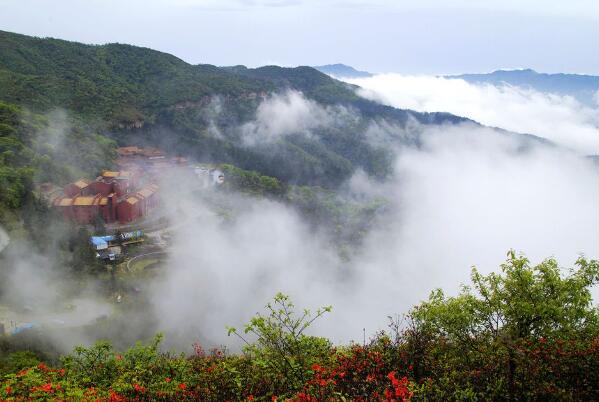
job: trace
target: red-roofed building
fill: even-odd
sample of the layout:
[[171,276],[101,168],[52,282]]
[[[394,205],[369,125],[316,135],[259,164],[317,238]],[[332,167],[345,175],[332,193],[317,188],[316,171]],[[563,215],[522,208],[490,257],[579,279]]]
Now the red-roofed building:
[[81,179],[73,183],[71,183],[64,187],[64,193],[69,197],[74,197],[80,195],[87,195],[89,190],[89,183],[86,179]]
[[130,196],[123,200],[118,203],[117,209],[117,213],[118,219],[120,223],[127,223],[137,219],[142,215],[140,209],[140,200],[134,196]]
[[157,197],[158,186],[154,185],[147,186],[140,190],[135,192],[140,177],[139,172],[121,171],[104,171],[93,183],[82,179],[68,185],[63,190],[65,195],[57,197],[52,200],[52,205],[61,211],[64,217],[80,224],[92,224],[100,216],[107,224],[118,220],[122,223],[130,222],[142,216],[146,215],[158,204]]

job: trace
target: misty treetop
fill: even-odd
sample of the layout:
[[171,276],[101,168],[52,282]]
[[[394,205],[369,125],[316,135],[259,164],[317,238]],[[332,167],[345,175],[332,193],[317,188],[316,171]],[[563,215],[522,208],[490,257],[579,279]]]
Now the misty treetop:
[[29,112],[18,106],[0,102],[0,223],[6,223],[5,213],[23,207],[31,195],[36,183],[52,182],[62,184],[82,175],[87,176],[96,174],[100,169],[110,167],[115,156],[115,143],[106,137],[93,132],[89,127],[58,112],[42,115]]

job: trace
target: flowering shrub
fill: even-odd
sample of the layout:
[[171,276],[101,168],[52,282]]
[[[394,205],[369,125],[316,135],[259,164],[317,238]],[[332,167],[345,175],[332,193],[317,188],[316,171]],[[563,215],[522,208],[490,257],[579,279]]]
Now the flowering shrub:
[[599,279],[599,262],[580,259],[568,275],[564,275],[553,258],[532,267],[527,259],[510,251],[500,274],[481,275],[475,268],[472,273],[472,287],[464,287],[459,296],[447,297],[439,290],[433,292],[428,300],[412,310],[403,327],[395,326],[395,339],[386,347],[382,347],[390,364],[398,366],[403,362],[413,366],[411,378],[418,384],[414,391],[416,395],[435,400],[515,399],[538,400],[599,400],[599,357],[597,353],[597,340],[599,336],[599,316],[597,308],[592,304],[590,289]]
[[381,353],[373,350],[369,347],[353,346],[346,351],[336,351],[332,364],[328,367],[324,367],[317,364],[312,365],[313,376],[306,384],[303,390],[297,394],[296,399],[300,401],[313,401],[334,400],[340,395],[351,396],[353,400],[358,401],[384,400],[391,401],[409,401],[413,393],[408,389],[409,381],[407,377],[397,379],[395,371],[389,371],[383,360]]
[[12,371],[0,380],[0,401],[54,400],[71,401],[324,401],[496,400],[561,400],[584,401],[599,400],[599,319],[597,309],[592,305],[589,290],[599,279],[599,262],[579,259],[579,270],[563,278],[554,261],[549,259],[537,267],[530,267],[527,260],[512,253],[503,268],[503,275],[482,276],[475,271],[473,277],[475,292],[466,287],[461,295],[448,298],[438,291],[411,312],[404,324],[395,323],[389,333],[381,333],[367,344],[333,347],[328,340],[307,335],[304,330],[329,309],[318,310],[313,317],[307,310],[297,316],[286,295],[276,295],[274,303],[267,306],[268,316],[258,315],[251,320],[242,336],[234,328],[229,331],[243,337],[247,344],[243,354],[230,354],[224,349],[205,350],[201,345],[195,343],[193,356],[175,356],[159,352],[160,336],[148,345],[139,344],[122,353],[116,352],[108,342],[99,342],[91,348],[78,347],[55,368],[37,362],[29,356],[20,356]]

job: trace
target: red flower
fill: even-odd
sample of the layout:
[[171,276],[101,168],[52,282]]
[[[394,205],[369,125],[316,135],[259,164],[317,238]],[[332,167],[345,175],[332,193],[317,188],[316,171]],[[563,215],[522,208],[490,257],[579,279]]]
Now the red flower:
[[10,386],[6,386],[5,391],[7,395],[10,395],[12,392],[12,388]]
[[[34,392],[42,391],[41,392],[51,393],[54,392],[53,388],[51,383],[48,383],[38,387],[32,387],[31,390],[32,394]],[[56,388],[59,389],[59,387]]]
[[43,363],[39,363],[37,367],[41,370],[43,371],[47,371],[48,370],[47,366]]
[[249,395],[247,399],[248,402],[253,402],[254,398],[254,397],[253,395]]
[[300,392],[297,396],[297,400],[301,402],[316,402],[316,398],[313,397],[307,393],[303,392]]
[[125,401],[125,398],[111,390],[110,393],[109,402],[121,402]]
[[121,356],[123,355],[117,354],[115,358],[117,359],[115,360],[120,360],[118,361],[122,360],[123,357]]
[[278,400],[278,397],[276,395],[272,395],[271,398],[271,402],[274,402]]
[[185,383],[180,383],[178,386],[179,389],[183,391],[186,390],[187,387]]
[[142,386],[138,384],[134,384],[133,386],[135,390],[136,391],[141,393],[145,392],[145,388]]
[[172,378],[169,377],[165,378],[165,381],[168,383],[172,382],[171,381],[171,379]]

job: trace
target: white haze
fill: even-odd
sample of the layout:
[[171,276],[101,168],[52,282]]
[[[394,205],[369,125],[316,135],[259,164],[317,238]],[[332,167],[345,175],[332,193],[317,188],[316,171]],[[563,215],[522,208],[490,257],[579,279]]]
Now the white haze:
[[[537,144],[524,151],[521,135],[510,136],[471,123],[457,126],[424,127],[414,126],[407,129],[421,132],[422,145],[420,149],[398,146],[393,178],[383,184],[373,181],[360,171],[348,183],[350,195],[384,195],[390,202],[390,209],[378,222],[350,263],[340,259],[323,233],[313,231],[291,208],[280,203],[243,197],[235,201],[245,206],[231,222],[224,223],[214,215],[204,214],[202,219],[190,222],[176,234],[166,278],[155,285],[155,310],[169,338],[189,344],[194,336],[209,344],[233,344],[224,331],[226,325],[241,326],[277,292],[289,293],[300,308],[333,304],[333,313],[316,326],[315,333],[325,335],[337,342],[362,339],[363,328],[370,335],[386,326],[387,316],[404,313],[439,286],[454,294],[468,280],[471,266],[476,265],[484,272],[497,271],[509,248],[525,253],[536,263],[555,255],[563,266],[570,267],[581,254],[596,258],[599,239],[599,171],[593,163],[566,149]],[[280,120],[289,111],[289,119],[312,119],[313,115],[306,116],[305,101],[284,102],[272,113]],[[385,122],[379,122],[367,131],[378,144],[408,132]],[[208,209],[200,202],[189,198],[185,204],[179,199],[179,208]]]
[[[233,195],[227,202],[235,206],[235,215],[226,221],[215,214],[213,203],[207,203],[186,189],[192,187],[181,174],[172,183],[174,188],[162,190],[163,203],[177,218],[169,260],[161,276],[149,286],[152,309],[131,317],[132,327],[145,318],[160,320],[157,329],[166,332],[168,342],[182,350],[198,339],[206,345],[234,344],[234,340],[226,336],[225,325],[240,327],[279,291],[290,294],[299,308],[332,305],[334,311],[314,328],[313,333],[330,337],[335,343],[362,339],[363,329],[370,336],[387,325],[387,316],[404,313],[438,286],[453,294],[468,280],[471,266],[476,265],[484,272],[497,271],[509,248],[526,253],[535,263],[554,255],[564,267],[570,267],[581,253],[596,259],[599,240],[599,169],[590,161],[562,148],[536,144],[523,151],[522,137],[505,135],[473,124],[431,127],[410,125],[406,130],[381,120],[366,130],[374,143],[382,144],[420,132],[422,145],[419,149],[395,144],[394,175],[384,183],[371,180],[361,171],[347,182],[348,194],[385,196],[390,204],[349,263],[340,258],[324,231],[314,230],[291,207],[278,202]],[[267,137],[297,130],[309,132],[320,124],[339,124],[350,112],[323,108],[297,93],[288,93],[269,99],[259,110],[250,133]],[[14,297],[28,297],[47,287],[39,296],[50,302],[60,290],[59,281],[40,270],[46,265],[38,257],[23,253],[23,259],[11,280],[15,285],[30,281]],[[97,311],[106,311],[106,305],[97,302]],[[64,336],[64,343],[77,341]],[[514,105],[504,109],[518,112]],[[93,321],[99,312],[89,315]]]
[[[46,240],[51,244],[44,244],[46,252],[42,254],[36,246],[41,246],[24,239],[18,228],[13,240],[1,225],[0,227],[0,276],[6,280],[0,280],[0,307],[7,306],[0,316],[0,323],[4,323],[7,330],[14,330],[9,323],[17,327],[29,322],[43,332],[45,337],[61,352],[68,353],[74,345],[81,343],[89,344],[95,341],[94,337],[77,330],[82,326],[93,323],[98,319],[109,315],[112,311],[112,307],[98,291],[93,280],[83,280],[75,275],[68,275],[64,269],[57,269],[59,264],[65,262],[59,256],[59,244],[67,241],[70,234],[65,226],[40,227],[35,229],[46,232]],[[64,146],[68,133],[71,128],[67,112],[62,109],[55,109],[45,115],[48,125],[46,129],[37,133],[38,141],[33,145],[50,153]],[[22,116],[25,121],[31,117],[26,110]],[[40,181],[37,176],[33,182]],[[18,222],[17,226],[25,223]]]
[[599,108],[590,108],[578,102],[572,97],[540,92],[513,86],[475,85],[460,79],[452,79],[435,76],[425,76],[403,75],[394,73],[377,75],[366,78],[350,79],[346,80],[361,87],[360,94],[367,97],[378,100],[395,107],[428,112],[446,112],[470,118],[483,124],[516,132],[532,134],[548,139],[556,143],[585,154],[599,154]]
[[[16,327],[28,322],[44,332],[45,337],[60,351],[67,354],[75,344],[89,344],[95,341],[94,337],[77,330],[81,326],[92,323],[99,318],[108,316],[112,311],[112,306],[98,295],[94,284],[90,281],[74,281],[59,271],[55,270],[56,258],[52,253],[44,254],[37,253],[32,245],[21,240],[5,251],[2,262],[8,262],[7,266],[2,266],[3,274],[8,274],[7,282],[1,284],[0,291],[2,302],[10,306],[10,310],[2,315],[0,319],[11,330],[7,323],[14,321]],[[52,231],[58,239],[61,235],[56,231]]]
[[0,252],[8,245],[10,241],[10,237],[9,236],[4,229],[0,225]]
[[323,107],[316,102],[303,96],[301,92],[289,90],[282,93],[272,95],[260,103],[257,109],[255,119],[242,125],[240,129],[244,143],[249,146],[277,141],[286,135],[295,134],[301,134],[312,137],[312,131],[318,128],[335,124],[339,122],[341,117],[345,118],[350,117],[347,109],[341,106],[331,106]]

